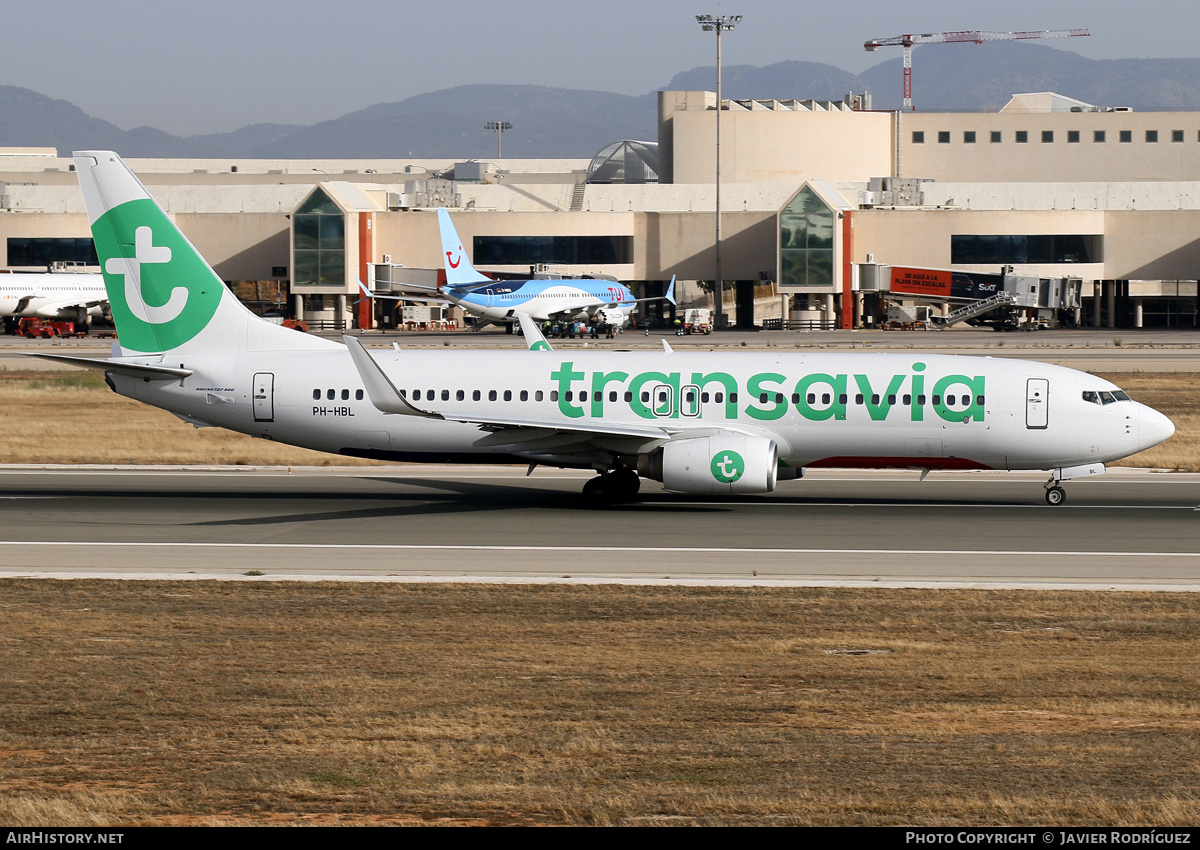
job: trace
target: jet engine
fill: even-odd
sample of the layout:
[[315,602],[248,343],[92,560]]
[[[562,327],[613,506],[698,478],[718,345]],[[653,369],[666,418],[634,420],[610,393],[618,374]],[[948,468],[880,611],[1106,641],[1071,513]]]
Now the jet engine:
[[768,438],[732,433],[722,433],[715,436],[690,438],[671,441],[664,446],[660,455],[644,458],[638,470],[641,475],[660,481],[668,491],[705,495],[759,494],[773,491],[776,485],[778,460],[776,443]]

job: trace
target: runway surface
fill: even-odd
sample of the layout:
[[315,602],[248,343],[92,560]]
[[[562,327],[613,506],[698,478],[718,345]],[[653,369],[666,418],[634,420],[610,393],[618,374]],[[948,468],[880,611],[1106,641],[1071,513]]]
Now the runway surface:
[[855,585],[1200,590],[1200,475],[1114,469],[1104,477],[1067,483],[1068,503],[1052,509],[1043,501],[1043,473],[932,473],[923,483],[916,472],[820,471],[762,497],[701,499],[664,493],[655,482],[646,482],[637,501],[606,510],[586,510],[578,496],[585,473],[492,467],[398,466],[368,469],[240,469],[38,468],[0,466],[0,576],[356,580]]

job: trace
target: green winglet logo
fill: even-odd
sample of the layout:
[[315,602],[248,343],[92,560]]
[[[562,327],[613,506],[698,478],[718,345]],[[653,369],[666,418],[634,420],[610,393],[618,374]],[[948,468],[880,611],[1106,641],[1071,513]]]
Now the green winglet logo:
[[147,198],[128,202],[108,211],[92,227],[97,254],[102,258],[105,283],[113,316],[124,347],[140,351],[166,351],[192,339],[205,328],[215,313],[221,299],[223,286],[156,204]]
[[745,464],[742,457],[737,452],[726,450],[718,453],[712,458],[710,469],[714,479],[721,483],[730,484],[737,481],[745,471]]
[[535,342],[529,346],[529,350],[533,351],[542,350],[548,351],[552,350],[550,346],[546,340],[542,339]]

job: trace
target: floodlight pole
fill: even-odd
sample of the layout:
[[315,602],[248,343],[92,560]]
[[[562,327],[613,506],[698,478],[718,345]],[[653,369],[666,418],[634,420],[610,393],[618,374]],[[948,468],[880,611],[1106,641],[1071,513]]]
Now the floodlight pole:
[[715,246],[715,281],[716,303],[718,315],[724,315],[724,298],[723,275],[721,252],[721,164],[720,139],[722,95],[721,80],[721,35],[724,30],[732,30],[742,19],[741,15],[725,16],[701,15],[695,18],[705,32],[716,32],[717,89],[715,193],[716,219]]
[[502,135],[504,131],[512,129],[513,125],[509,122],[497,122],[494,121],[485,123],[485,129],[496,131],[498,148],[497,159],[502,159]]

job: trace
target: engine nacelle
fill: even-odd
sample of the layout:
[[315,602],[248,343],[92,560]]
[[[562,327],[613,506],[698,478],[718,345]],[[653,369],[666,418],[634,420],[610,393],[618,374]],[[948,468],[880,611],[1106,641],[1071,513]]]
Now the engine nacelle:
[[677,492],[708,495],[755,494],[772,492],[776,487],[778,461],[776,443],[771,439],[734,433],[724,433],[719,435],[671,441],[663,447],[661,480],[666,490]]

